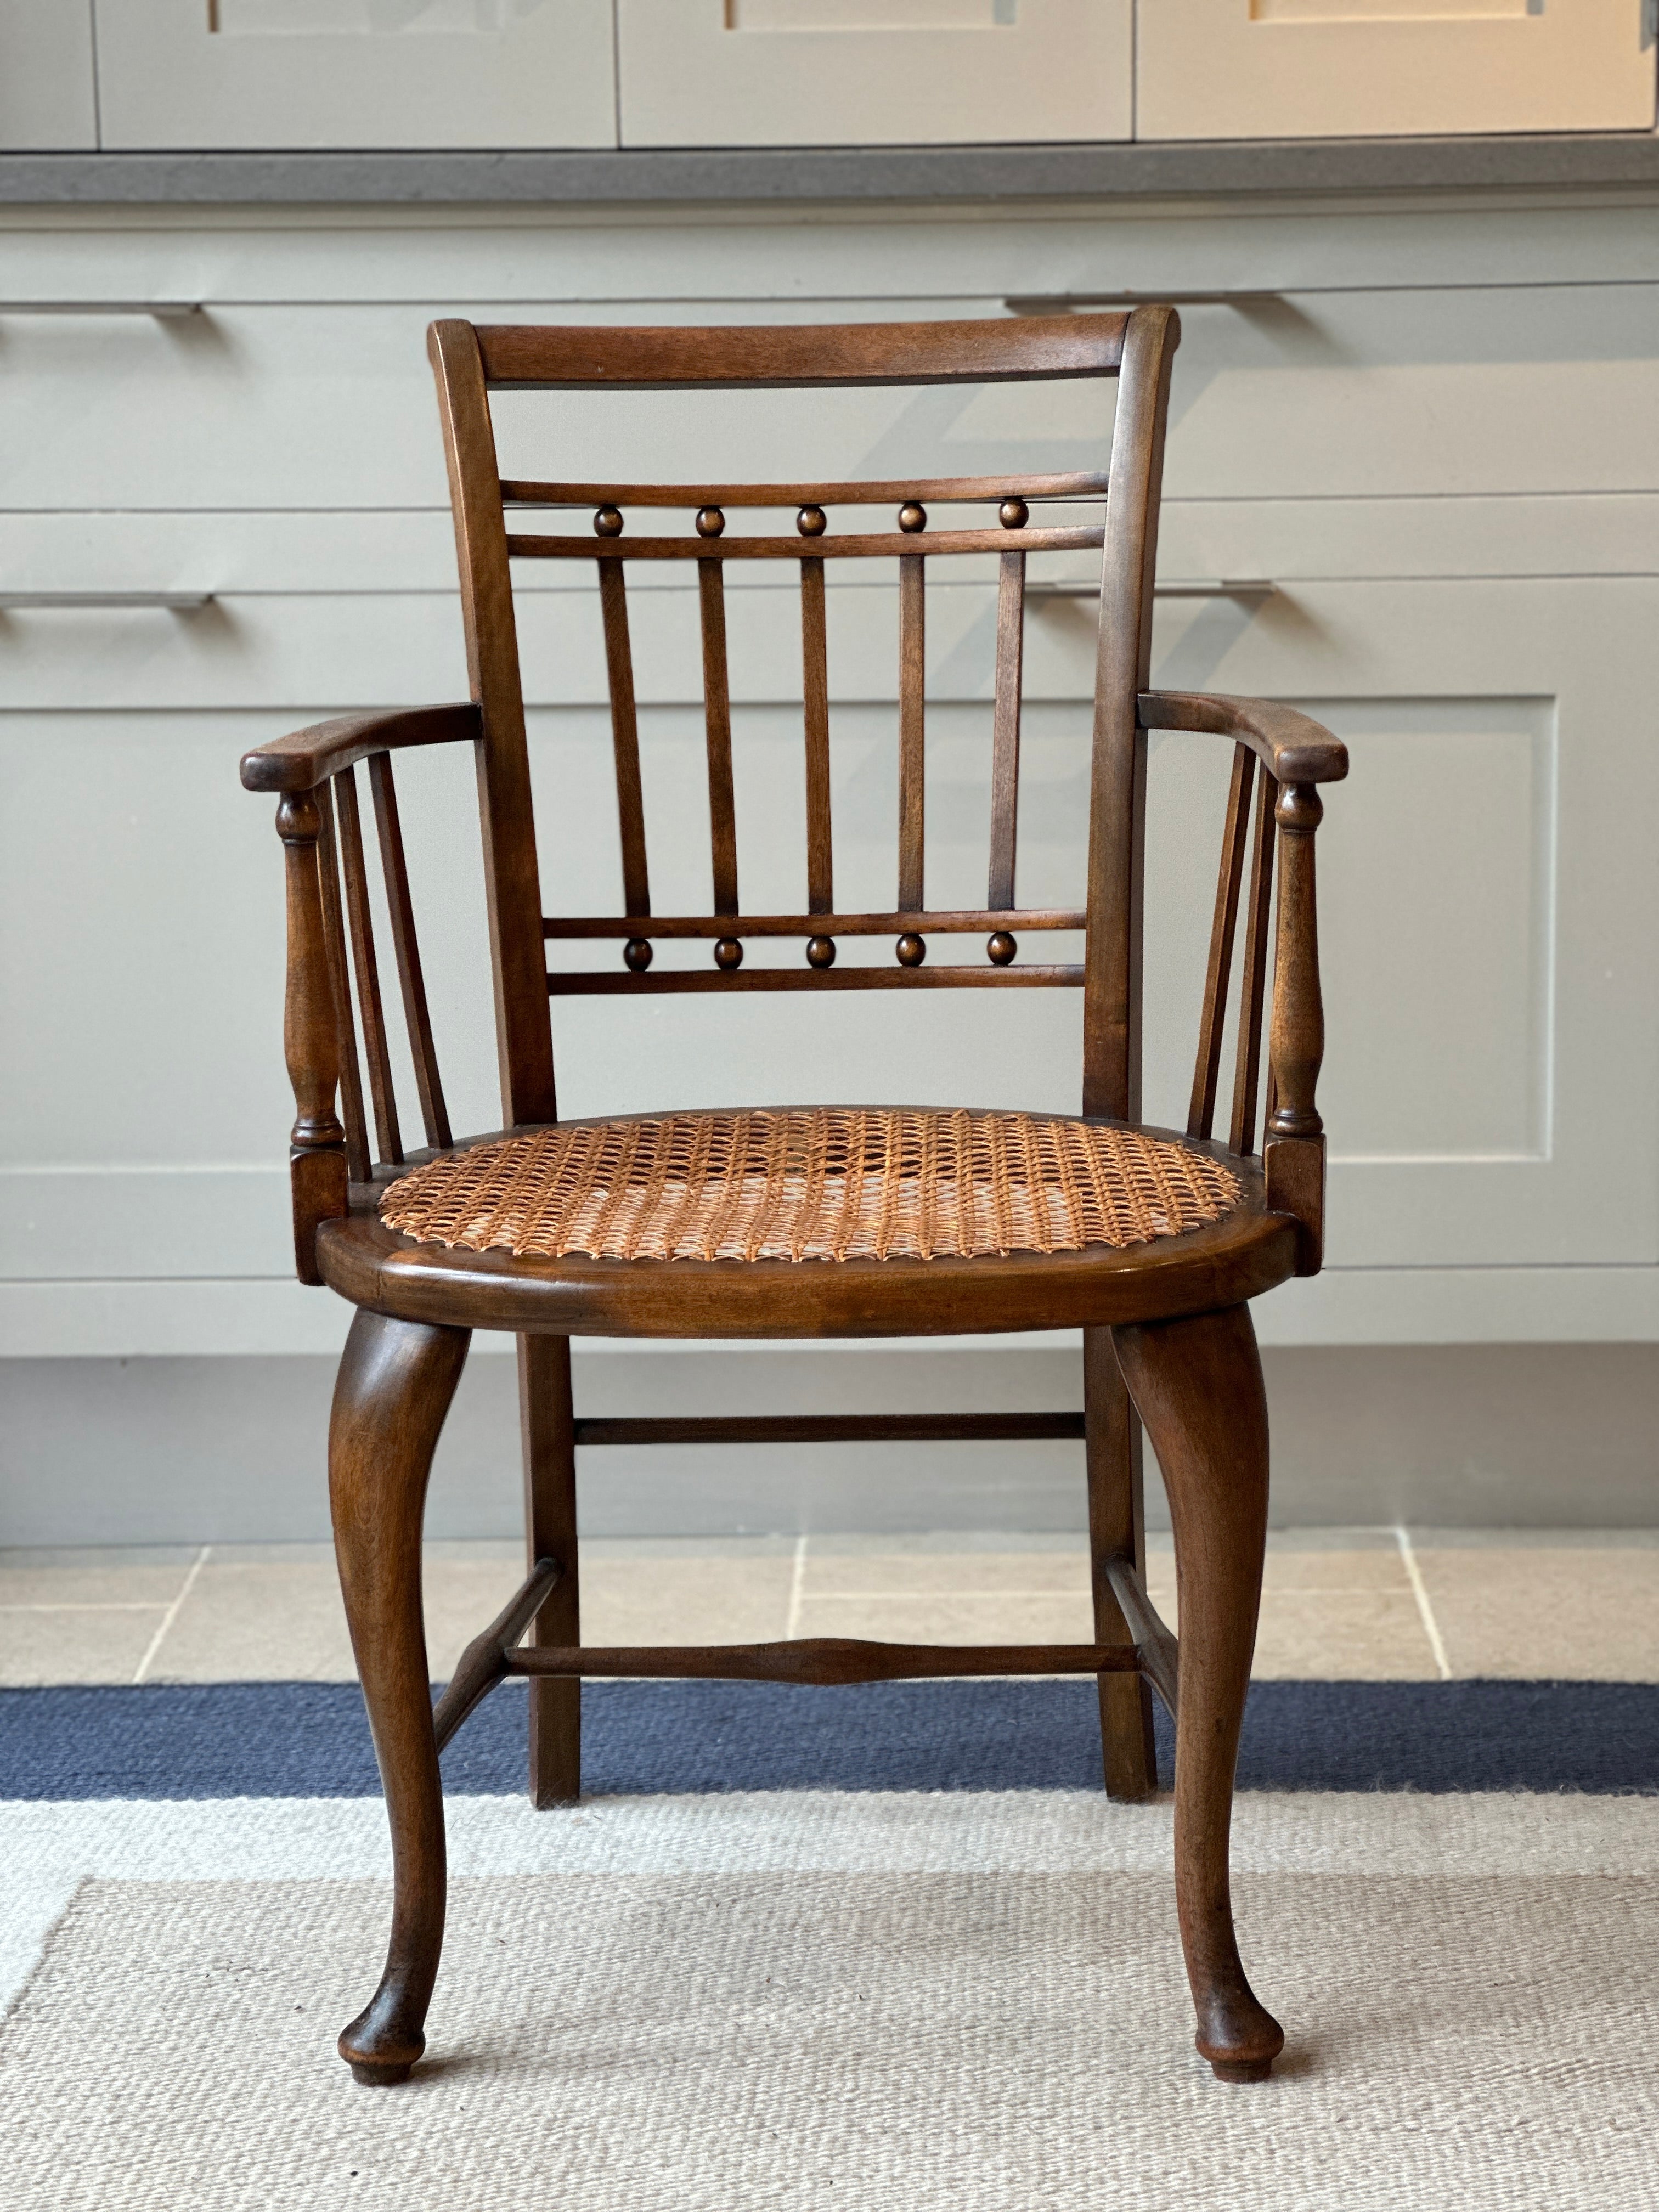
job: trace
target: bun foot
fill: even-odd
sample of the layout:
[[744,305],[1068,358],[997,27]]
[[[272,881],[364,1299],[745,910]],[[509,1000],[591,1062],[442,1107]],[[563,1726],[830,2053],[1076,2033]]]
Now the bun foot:
[[374,2087],[395,2086],[407,2081],[414,2069],[412,2063],[379,2064],[353,2060],[349,2062],[352,2079],[360,2085]]
[[1257,2082],[1269,2078],[1273,2063],[1272,2058],[1239,2061],[1212,2060],[1212,2073],[1218,2081],[1232,2083]]
[[1220,2032],[1206,2033],[1201,2029],[1194,2039],[1196,2051],[1210,2063],[1217,2081],[1237,2083],[1261,2081],[1269,2077],[1273,2063],[1284,2047],[1285,2035],[1278,2021],[1255,2002],[1245,1984],[1236,1995],[1231,2021],[1212,2021],[1212,2027]]
[[398,2017],[398,1991],[381,1991],[368,2008],[342,2032],[337,2047],[340,2057],[349,2065],[354,2080],[365,2087],[391,2087],[406,2081],[425,2051],[425,2039],[419,2025]]

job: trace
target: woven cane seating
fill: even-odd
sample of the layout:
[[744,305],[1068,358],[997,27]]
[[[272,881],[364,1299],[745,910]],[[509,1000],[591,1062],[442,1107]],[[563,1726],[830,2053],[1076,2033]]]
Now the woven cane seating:
[[1121,1248],[1179,1235],[1220,1219],[1240,1199],[1239,1179],[1211,1154],[1139,1131],[1027,1115],[916,1109],[800,1109],[683,1114],[545,1128],[444,1155],[393,1183],[380,1203],[382,1221],[419,1242],[537,1256],[809,1261],[1079,1250],[1093,1243]]
[[[1346,773],[1344,748],[1307,717],[1270,703],[1149,689],[1157,520],[1176,315],[1148,306],[1128,313],[902,325],[676,329],[434,325],[428,337],[452,491],[471,699],[324,722],[246,756],[244,784],[276,795],[288,891],[287,1064],[297,1107],[289,1152],[296,1272],[356,1306],[332,1403],[328,1473],[341,1584],[386,1798],[396,1875],[392,1934],[380,1986],[338,2044],[360,2082],[394,2085],[420,2060],[442,1945],[446,1872],[440,1752],[482,1699],[510,1676],[528,1681],[529,1790],[538,1808],[570,1804],[581,1791],[582,1681],[608,1676],[834,1684],[1012,1674],[1095,1678],[1107,1793],[1136,1800],[1158,1788],[1152,1693],[1176,1717],[1175,1880],[1200,2051],[1223,2080],[1260,2080],[1284,2041],[1239,1963],[1228,1892],[1228,1819],[1266,1542],[1267,1418],[1248,1301],[1322,1262],[1325,1146],[1314,1094],[1323,1047],[1312,863],[1322,785]],[[816,1638],[715,1647],[595,1647],[581,1638],[576,1465],[601,1446],[1072,1440],[1087,1486],[1094,1637],[1087,1644],[940,1646]],[[984,990],[1075,992],[1082,1016],[1076,1113],[1053,1111],[977,1025],[984,1091],[954,1109],[816,1105],[560,1118],[550,1005],[603,999],[582,1025],[649,1024],[661,998],[769,993],[943,992],[967,1024]],[[812,408],[812,391],[1073,380],[1099,398],[1110,453],[1070,471],[856,483],[566,481],[501,476],[491,394],[542,393],[514,418],[538,469],[667,408],[704,465],[705,392],[764,391],[832,452],[865,399]],[[946,1339],[1045,1330],[1082,1340],[1078,1399],[1049,1410],[582,1415],[574,1397],[571,1339]],[[517,1336],[528,1575],[433,1704],[420,1594],[427,1476],[476,1328]],[[445,1102],[395,785],[439,745],[476,762],[502,1106],[498,1129],[457,1139]],[[1151,731],[1213,737],[1221,849],[1189,1098],[1150,1127],[1141,1108],[1142,893]],[[1065,902],[1022,905],[1017,887],[1028,559],[1094,553],[1101,581],[1088,782],[1069,874],[1058,838],[1045,864]],[[515,577],[559,562],[557,654],[574,706],[603,656],[616,811],[586,823],[585,769],[559,787],[559,850],[583,853],[580,887],[539,858],[514,607]],[[946,658],[964,731],[984,640],[984,906],[929,905],[927,586],[944,570],[955,588]],[[629,614],[644,565],[660,646],[696,622],[702,670],[649,673],[653,700],[701,698],[708,825],[706,911],[668,911],[661,858],[695,817],[642,746]],[[866,702],[881,606],[896,613],[896,716],[885,740],[897,801],[890,908],[853,908],[836,844],[849,756],[831,742],[839,698]],[[737,793],[732,681],[738,672],[804,769],[804,853]],[[1182,1642],[1159,1619],[1146,1586],[1140,1424],[1154,1443],[1176,1530]],[[799,573],[799,708],[745,656]],[[880,398],[876,448],[977,416]],[[390,949],[422,1134],[407,1129],[388,1035]],[[739,818],[793,910],[759,913],[739,878]],[[712,1062],[672,1063],[685,1024],[659,1024],[664,1097],[705,1095]],[[824,1029],[795,1023],[818,1066],[850,1065]],[[727,651],[727,582],[747,576],[745,623]],[[585,428],[585,393],[641,396]],[[716,418],[741,452],[753,420],[747,404]],[[842,621],[856,626],[863,659],[842,663]]]

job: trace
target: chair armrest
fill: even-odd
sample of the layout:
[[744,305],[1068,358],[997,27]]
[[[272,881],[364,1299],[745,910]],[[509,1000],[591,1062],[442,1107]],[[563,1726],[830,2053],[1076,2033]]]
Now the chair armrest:
[[1346,747],[1320,724],[1296,710],[1271,702],[1219,695],[1149,692],[1138,696],[1139,718],[1144,728],[1194,731],[1232,738],[1249,745],[1280,784],[1309,785],[1346,778],[1349,764]]
[[482,734],[481,710],[476,704],[470,702],[347,715],[318,723],[245,754],[240,763],[241,784],[251,792],[303,793],[373,754],[418,745],[477,739]]

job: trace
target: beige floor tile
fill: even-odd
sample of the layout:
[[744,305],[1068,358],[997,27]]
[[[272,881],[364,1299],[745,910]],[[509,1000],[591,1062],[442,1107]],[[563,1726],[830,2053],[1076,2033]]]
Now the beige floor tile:
[[1085,1550],[1066,1553],[957,1553],[912,1552],[823,1556],[809,1545],[801,1585],[805,1599],[831,1595],[949,1597],[975,1594],[1072,1595],[1090,1589],[1090,1565]]
[[1659,1680],[1659,1547],[1613,1539],[1596,1543],[1416,1546],[1416,1556],[1452,1672],[1461,1677]]
[[1439,1668],[1413,1596],[1407,1591],[1274,1591],[1264,1592],[1253,1672],[1258,1679],[1341,1680],[1437,1680]]
[[804,1600],[797,1614],[796,1632],[802,1637],[852,1637],[881,1641],[956,1644],[1092,1643],[1092,1610],[1086,1593],[1018,1596],[988,1592],[979,1595],[956,1596],[942,1595],[820,1596]]
[[583,1642],[603,1645],[665,1644],[760,1641],[781,1638],[787,1632],[794,1569],[793,1554],[781,1552],[768,1556],[741,1558],[590,1558],[583,1566],[581,1595]]
[[17,1687],[63,1684],[130,1683],[166,1613],[164,1607],[29,1612],[0,1610],[0,1686]]
[[66,1549],[0,1552],[0,1607],[43,1604],[169,1604],[177,1595],[200,1552],[200,1547],[118,1549],[88,1548],[82,1552]]
[[1264,1565],[1263,1589],[1291,1593],[1382,1591],[1410,1594],[1412,1583],[1397,1545],[1391,1541],[1386,1548],[1378,1547],[1330,1548],[1285,1547],[1270,1544]]
[[302,1680],[350,1680],[355,1673],[337,1576],[331,1561],[222,1559],[211,1555],[183,1602],[150,1668],[151,1680],[182,1681]]

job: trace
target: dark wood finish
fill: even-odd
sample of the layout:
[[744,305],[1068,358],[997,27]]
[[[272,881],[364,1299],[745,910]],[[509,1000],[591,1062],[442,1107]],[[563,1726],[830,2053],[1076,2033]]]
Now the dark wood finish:
[[466,1646],[450,1680],[434,1709],[434,1738],[440,1754],[483,1697],[507,1674],[507,1657],[540,1611],[560,1577],[561,1570],[556,1560],[537,1560],[525,1583],[497,1618]]
[[1094,1325],[1207,1310],[1261,1294],[1295,1272],[1297,1224],[1266,1210],[1260,1164],[1237,1162],[1244,1202],[1221,1222],[1159,1244],[963,1259],[948,1255],[821,1263],[595,1260],[575,1253],[556,1260],[415,1243],[384,1227],[367,1192],[349,1219],[320,1224],[315,1243],[325,1280],[351,1302],[416,1321],[443,1316],[460,1325],[552,1334],[790,1339],[809,1336],[946,1335]]
[[324,933],[331,1001],[336,1020],[337,1060],[347,1163],[351,1181],[363,1184],[370,1179],[371,1164],[365,1120],[340,893],[340,878],[331,786],[323,786],[314,793],[320,823],[317,844]]
[[1252,1152],[1260,1088],[1263,1013],[1267,986],[1268,927],[1274,858],[1274,804],[1278,788],[1269,773],[1261,775],[1255,806],[1249,890],[1248,895],[1230,1143],[1231,1152],[1244,1156]]
[[1140,1656],[1132,1645],[914,1645],[842,1638],[805,1638],[788,1641],[728,1646],[523,1649],[507,1654],[506,1670],[510,1675],[768,1680],[829,1686],[887,1680],[992,1675],[1088,1674],[1110,1670],[1127,1675],[1140,1666]]
[[1140,1112],[1141,964],[1146,749],[1136,700],[1148,683],[1159,497],[1170,379],[1180,326],[1173,309],[1139,309],[1130,319],[1122,346],[1103,554],[1092,744],[1087,896],[1089,946],[1084,1018],[1083,1111],[1136,1121]]
[[925,562],[922,557],[908,554],[900,560],[899,799],[897,906],[917,910],[924,906],[925,782]]
[[556,1118],[550,1019],[539,939],[542,911],[516,635],[495,452],[477,334],[466,322],[434,323],[429,335],[452,496],[470,678],[482,725],[477,752],[503,1112],[508,1121],[548,1121]]
[[1131,318],[1120,313],[1032,319],[827,325],[654,327],[481,326],[476,335],[485,378],[492,386],[547,389],[669,389],[683,386],[747,388],[789,388],[1018,381],[1108,375],[1118,368]]
[[623,896],[630,915],[649,916],[651,907],[635,690],[624,579],[621,565],[601,561],[598,565],[611,714],[616,782],[618,803]]
[[504,480],[500,487],[505,505],[588,509],[606,506],[693,510],[708,504],[742,511],[805,506],[818,508],[849,505],[896,506],[909,500],[936,504],[998,503],[1006,499],[1099,501],[1109,490],[1109,477],[1105,473],[1072,472],[970,478],[879,480],[849,483],[713,484],[613,484]]
[[1228,801],[1188,1128],[1188,1134],[1208,1139],[1212,1131],[1239,897],[1249,836],[1249,803],[1255,764],[1251,750],[1241,743],[1237,747]]
[[[990,858],[987,902],[993,910],[1014,907],[1022,694],[1025,557],[1022,552],[1000,555],[993,739]],[[1023,502],[1010,503],[1023,509]]]
[[[897,940],[897,968],[756,969],[720,972],[682,970],[650,973],[587,970],[550,971],[546,981],[550,994],[563,996],[669,994],[733,989],[760,992],[809,989],[850,990],[899,988],[1072,988],[1084,984],[1085,969],[1074,965],[1004,967],[958,964],[923,969],[926,941],[908,933]],[[719,939],[740,952],[740,937]]]
[[1299,784],[1338,781],[1346,776],[1349,763],[1346,746],[1320,725],[1297,710],[1269,702],[1220,695],[1180,694],[1141,690],[1137,704],[1143,728],[1180,729],[1215,734],[1249,744],[1277,782]]
[[[824,565],[820,558],[806,557],[800,562],[803,646],[803,692],[805,778],[807,907],[813,917],[830,915],[834,906],[832,823]],[[802,509],[803,523],[809,515],[821,516],[821,510],[809,507]]]
[[1267,1509],[1267,1424],[1259,1359],[1248,1310],[1241,1306],[1212,1315],[1118,1330],[1117,1341],[1122,1371],[1164,1470],[1174,1531],[1181,1628],[1180,1693],[1176,1757],[1176,1885],[1182,1940],[1198,2024],[1196,2047],[1224,2081],[1264,2078],[1285,2042],[1282,2029],[1255,1997],[1238,1957],[1231,1906],[1228,1851],[1233,1777],[1256,1626]]
[[1274,998],[1271,1040],[1272,1079],[1264,1159],[1269,1203],[1297,1218],[1301,1226],[1297,1273],[1317,1273],[1322,1253],[1325,1155],[1322,1121],[1315,1104],[1316,1085],[1323,1055],[1324,1028],[1317,955],[1314,839],[1323,810],[1316,789],[1310,786],[1281,786],[1274,813],[1281,840]]
[[446,1150],[453,1140],[434,1041],[415,921],[390,756],[383,752],[370,755],[368,761],[392,937],[423,1127],[429,1147]]
[[1178,1716],[1179,1654],[1177,1638],[1158,1613],[1146,1589],[1143,1576],[1127,1559],[1116,1559],[1108,1565],[1111,1589],[1139,1649],[1142,1674],[1159,1695],[1172,1719]]
[[[1118,1367],[1109,1329],[1091,1328],[1084,1334],[1086,1468],[1092,1594],[1097,1644],[1105,1646],[1133,1645],[1137,1632],[1121,1605],[1112,1571],[1124,1563],[1142,1572],[1145,1560],[1142,1433]],[[1152,1708],[1146,1680],[1103,1671],[1098,1684],[1104,1784],[1109,1797],[1135,1802],[1155,1793],[1158,1783]]]
[[704,559],[698,562],[698,571],[714,912],[719,915],[735,915],[738,910],[738,871],[729,692],[722,567],[719,560]]
[[[706,557],[706,542],[698,537],[615,537],[605,543],[578,536],[512,534],[506,538],[507,554],[513,559],[539,560],[599,559],[603,565],[640,560],[659,562],[701,561]],[[929,534],[928,551],[940,555],[994,554],[1006,556],[1011,550],[1047,552],[1092,550],[1102,546],[1103,533],[1100,528],[1056,526],[1031,528],[1015,532],[996,528],[944,531]],[[825,535],[814,540],[814,558],[838,560],[911,556],[914,550],[908,532]],[[799,558],[799,538],[753,534],[721,541],[721,560],[782,561]]]
[[[1085,918],[1079,909],[991,909],[895,911],[884,913],[834,914],[827,909],[796,915],[742,915],[735,933],[744,938],[803,937],[828,927],[837,936],[885,936],[915,931],[932,935],[977,935],[988,928],[1042,932],[1082,930]],[[624,917],[566,916],[544,918],[543,927],[548,939],[708,939],[731,933],[731,918],[720,915],[658,917],[642,913]]]
[[579,1447],[607,1445],[839,1443],[872,1441],[982,1441],[1082,1439],[1085,1417],[1081,1412],[1057,1413],[703,1417],[609,1417],[577,1419],[574,1439]]
[[382,1002],[354,768],[341,772],[334,780],[351,949],[380,1162],[399,1164],[404,1157]]
[[477,742],[483,732],[478,706],[466,703],[353,714],[326,720],[250,750],[241,758],[240,776],[244,787],[251,791],[300,793],[312,790],[325,781],[376,753],[452,742]]
[[432,1455],[465,1360],[470,1338],[465,1329],[408,1326],[361,1311],[353,1321],[337,1383],[330,1430],[330,1492],[336,1551],[348,1621],[387,1805],[393,1858],[393,1921],[386,1963],[378,1990],[366,2009],[341,2033],[338,2047],[360,2083],[387,2086],[405,2079],[424,2049],[423,2025],[441,1949],[447,1881],[443,1810],[422,1607],[421,1543],[424,1500]]
[[276,823],[285,856],[288,947],[288,969],[284,1018],[284,1053],[297,1114],[289,1136],[293,1226],[297,1274],[307,1285],[323,1282],[315,1255],[315,1231],[323,1219],[342,1218],[348,1212],[348,1170],[344,1131],[335,1109],[340,1073],[339,1043],[319,871],[320,812],[313,794],[286,795],[278,805]]
[[[507,1674],[532,1682],[532,1796],[566,1802],[580,1788],[580,1678],[636,1673],[835,1682],[1012,1672],[1097,1674],[1108,1789],[1130,1797],[1153,1788],[1150,1686],[1177,1710],[1177,1891],[1203,2053],[1226,2078],[1259,2078],[1281,2040],[1238,1968],[1225,1881],[1229,1801],[1259,1588],[1266,1507],[1266,1416],[1246,1301],[1319,1262],[1324,1142],[1314,1097],[1322,1043],[1312,855],[1318,785],[1346,773],[1344,748],[1305,716],[1257,701],[1152,691],[1148,678],[1162,453],[1177,319],[1159,305],[1128,314],[817,329],[485,329],[446,321],[430,333],[456,525],[471,703],[324,722],[246,757],[248,787],[282,792],[289,903],[287,1051],[296,1102],[294,1171],[297,1264],[359,1307],[343,1367],[330,1448],[337,1549],[392,1820],[397,1877],[392,1948],[380,1993],[342,2045],[363,2080],[399,2079],[416,2060],[442,1932],[443,1862],[436,1744]],[[1157,727],[1210,732],[1236,744],[1190,1115],[1195,1141],[1227,1161],[1243,1192],[1237,1208],[1206,1229],[1119,1250],[798,1264],[530,1258],[416,1243],[385,1228],[368,1170],[341,908],[330,781],[369,759],[384,877],[428,1143],[448,1146],[392,779],[392,751],[467,738],[477,757],[505,1123],[520,1130],[556,1119],[549,994],[744,990],[1084,987],[1082,1111],[1138,1124],[1146,732]],[[586,1649],[580,1636],[574,1459],[579,1444],[1079,1436],[1087,1464],[1096,1635],[1087,1646],[925,1648],[823,1640],[705,1651]],[[928,385],[1116,374],[1119,384],[1108,473],[842,483],[638,486],[500,479],[488,390]],[[1084,1413],[575,1420],[569,1389],[572,1334],[675,1339],[930,1336],[1080,1327],[1085,1334]],[[517,556],[594,562],[606,647],[623,854],[622,915],[543,917],[508,564]],[[433,1448],[475,1325],[518,1334],[531,1576],[515,1601],[469,1650],[434,1718],[420,1623],[419,1512]],[[1016,907],[1024,609],[1030,551],[1088,547],[1103,554],[1086,876],[1082,908]],[[805,913],[739,915],[723,565],[734,558],[800,563],[807,830]],[[897,558],[900,588],[900,884],[891,915],[835,913],[824,562]],[[709,915],[653,917],[623,562],[698,562],[714,885]],[[1000,562],[988,904],[977,912],[924,908],[926,562],[995,553]],[[382,1151],[399,1149],[354,783],[340,783],[346,890]],[[1157,1445],[1175,1516],[1184,1653],[1146,1597],[1139,1421]],[[1211,1142],[1233,951],[1241,912],[1240,1057],[1230,1149]],[[1250,1158],[1266,1001],[1276,808],[1283,840],[1264,1159]],[[587,508],[586,534],[507,536],[503,505]],[[547,939],[617,942],[623,957],[607,971],[547,972]],[[1081,964],[1020,963],[1022,934],[1083,927]],[[1033,524],[1033,501],[1100,500],[1103,526]],[[794,535],[730,533],[727,511],[795,510]],[[892,956],[877,967],[837,964],[838,939],[891,933]],[[653,969],[658,939],[713,943],[696,972]],[[927,502],[994,507],[985,527],[929,529]],[[843,504],[895,513],[897,531],[836,530],[826,510]],[[930,962],[931,936],[983,934],[972,962]],[[749,940],[793,937],[793,965],[744,966]],[[679,535],[633,534],[633,520],[678,509]],[[1246,824],[1258,829],[1249,891],[1242,890]]]
[[[575,1455],[568,1338],[520,1335],[517,1347],[528,1559],[532,1567],[549,1559],[560,1568],[559,1578],[532,1621],[531,1648],[580,1643]],[[539,1808],[575,1802],[580,1792],[580,1692],[578,1682],[534,1682],[530,1691],[528,1788],[532,1803]]]

